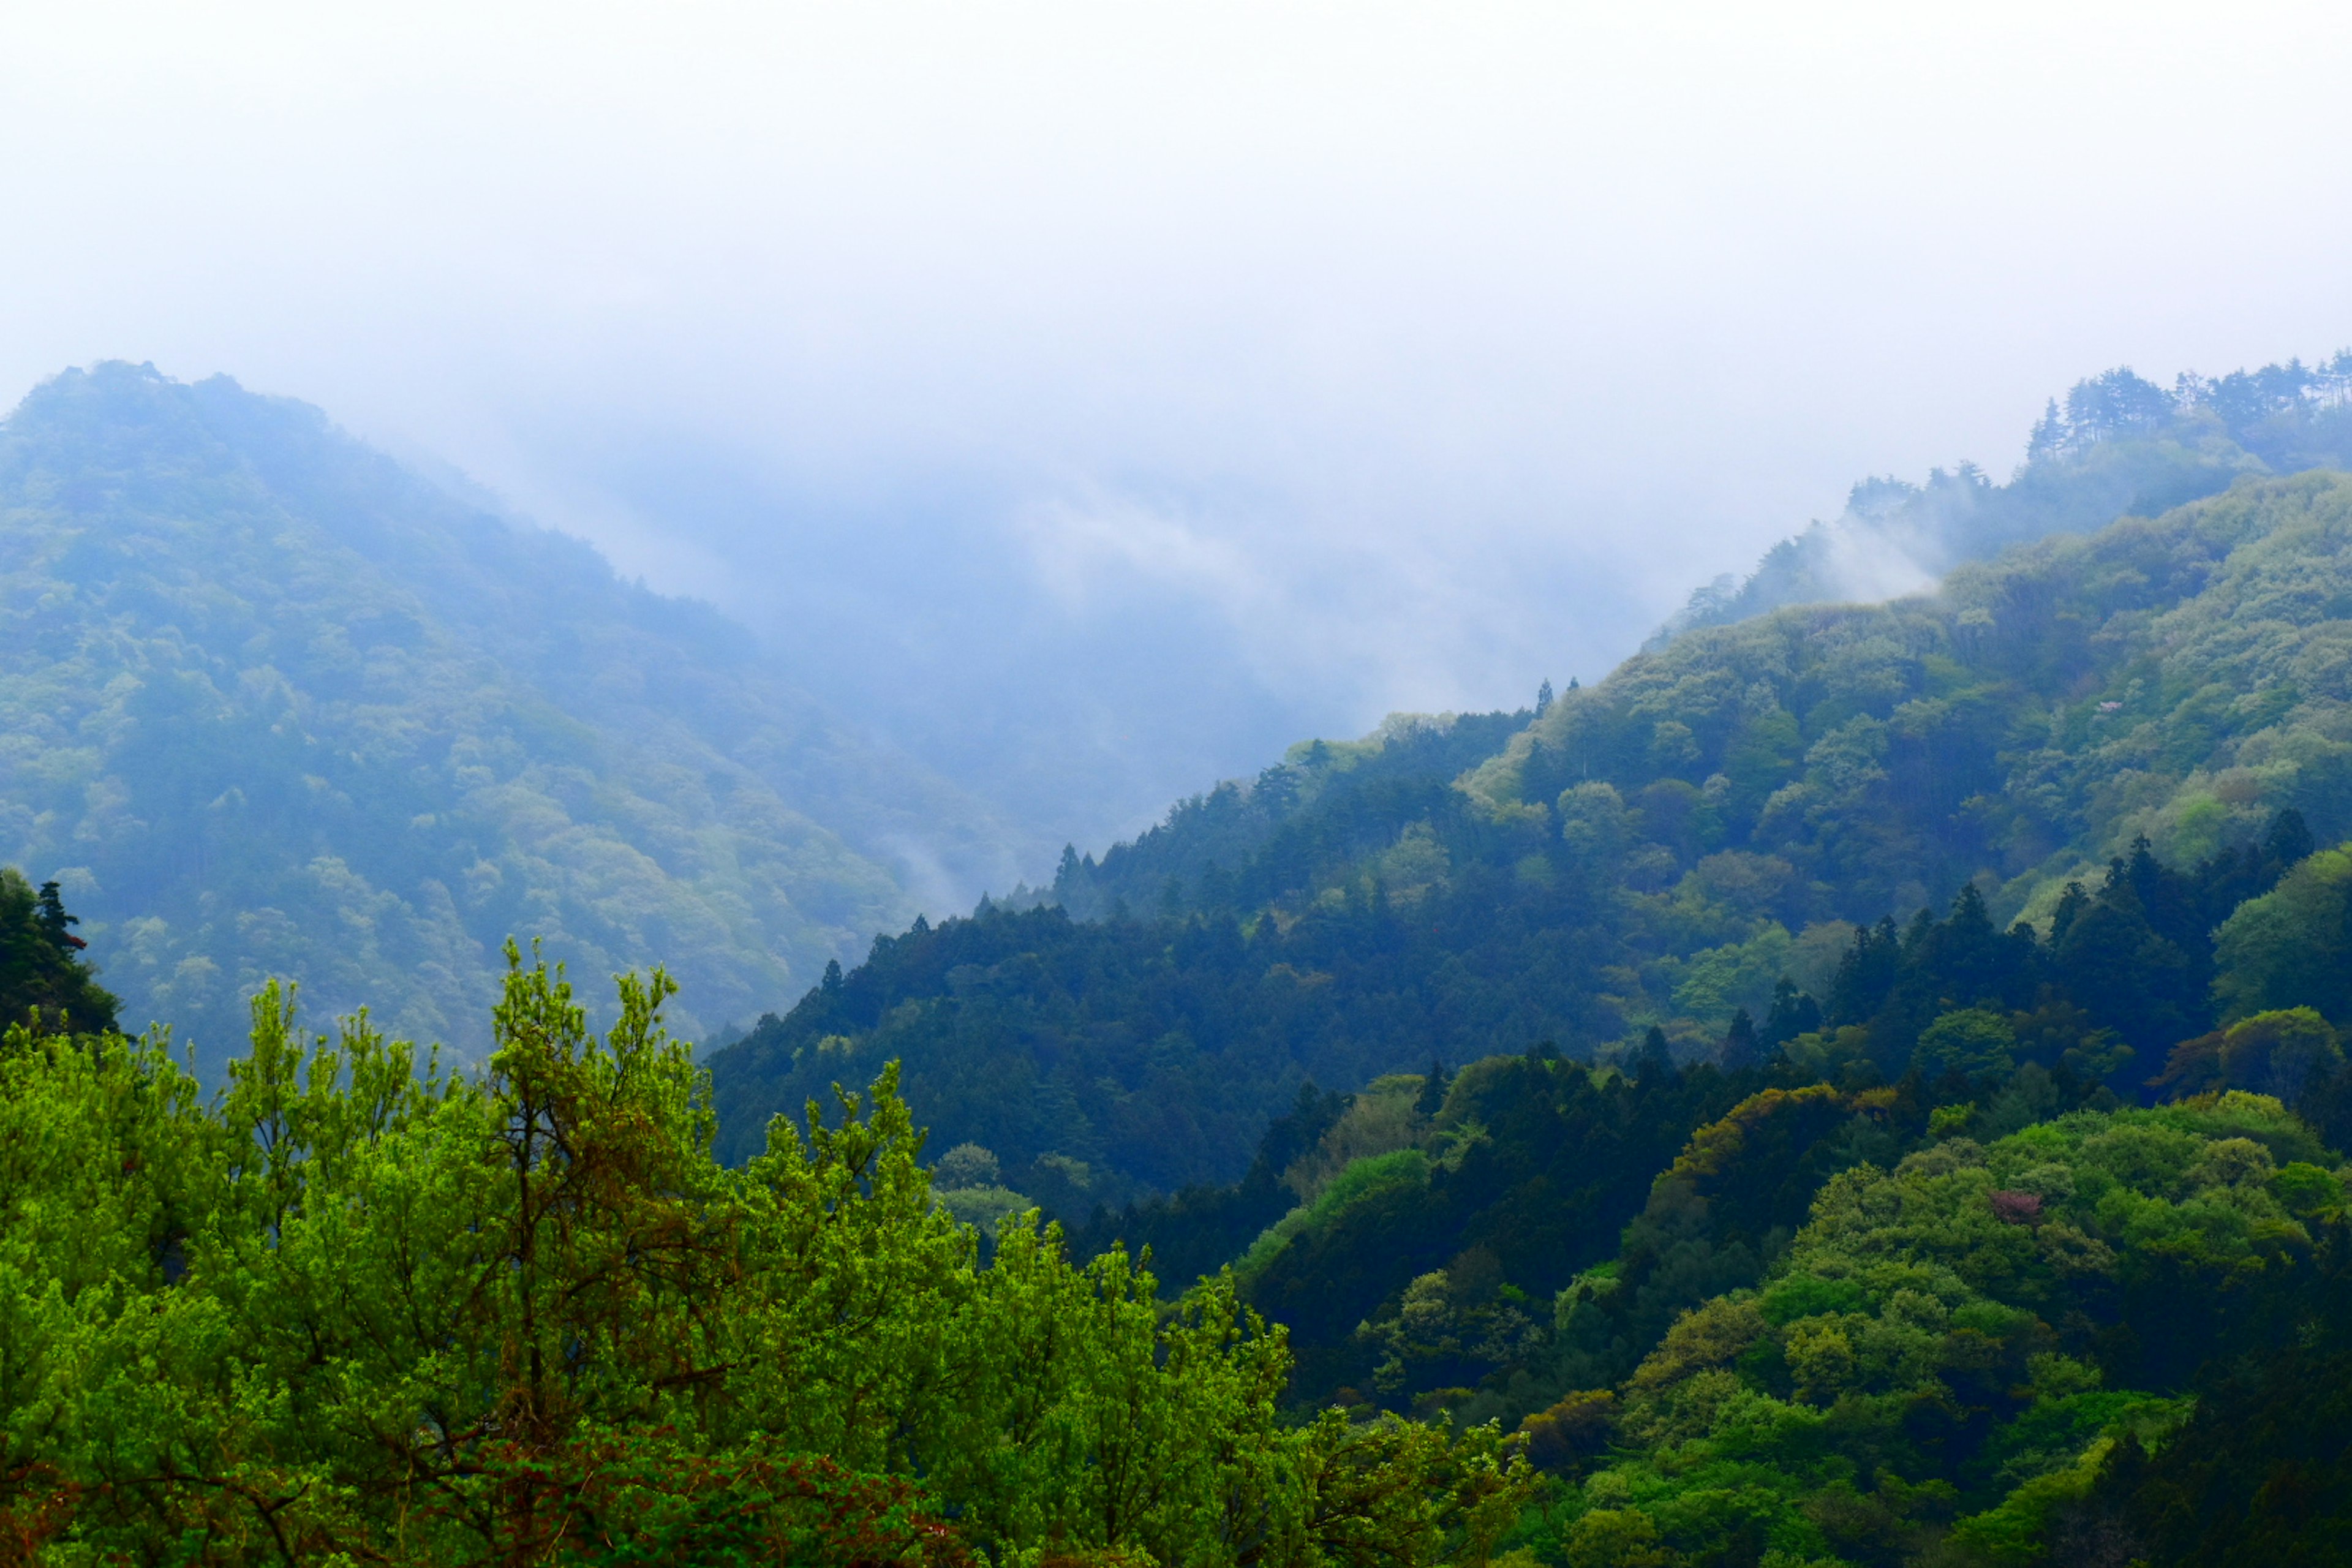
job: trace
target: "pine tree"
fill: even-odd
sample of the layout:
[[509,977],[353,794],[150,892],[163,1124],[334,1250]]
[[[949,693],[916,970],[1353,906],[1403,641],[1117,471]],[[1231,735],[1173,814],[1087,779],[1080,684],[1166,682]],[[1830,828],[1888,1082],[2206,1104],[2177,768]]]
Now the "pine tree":
[[1719,1064],[1727,1071],[1736,1071],[1754,1065],[1759,1056],[1757,1030],[1751,1016],[1742,1005],[1736,1010],[1728,1026],[1721,1048]]
[[1415,1113],[1424,1120],[1433,1120],[1444,1105],[1450,1081],[1445,1067],[1440,1059],[1433,1058],[1415,1103]]
[[2029,439],[2028,460],[2032,461],[2056,455],[2067,444],[2068,429],[2065,419],[2054,397],[2048,400],[2044,414],[2033,427]]
[[80,923],[79,918],[67,912],[62,905],[59,883],[54,879],[43,883],[38,892],[37,921],[53,944],[63,953],[69,954],[86,949],[86,941],[71,933],[69,928]]
[[1672,1059],[1667,1039],[1661,1026],[1654,1025],[1647,1029],[1637,1065],[1637,1077],[1643,1079],[1652,1079],[1664,1077],[1672,1072]]
[[1799,1036],[1820,1030],[1822,1021],[1822,1010],[1814,997],[1801,990],[1785,975],[1776,983],[1773,1002],[1757,1045],[1759,1052],[1772,1052]]
[[0,1026],[34,1020],[38,1029],[71,1033],[101,1033],[116,1028],[118,1000],[96,984],[94,972],[82,955],[87,943],[70,931],[79,921],[64,909],[58,882],[46,882],[37,893],[14,868],[0,868]]
[[2282,874],[2314,852],[2315,842],[2302,814],[2292,807],[2281,809],[2275,816],[2264,841],[2263,857],[2274,868],[2274,874]]

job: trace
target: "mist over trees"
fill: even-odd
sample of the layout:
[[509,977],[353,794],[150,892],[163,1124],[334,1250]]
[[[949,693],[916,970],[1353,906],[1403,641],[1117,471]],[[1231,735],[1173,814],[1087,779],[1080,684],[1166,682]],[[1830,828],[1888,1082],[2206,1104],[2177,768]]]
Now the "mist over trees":
[[711,612],[623,584],[587,546],[471,508],[334,430],[315,408],[247,394],[224,378],[184,386],[141,367],[112,363],[47,383],[0,426],[0,709],[11,743],[0,759],[0,855],[64,886],[132,1027],[166,1020],[213,1073],[245,1032],[245,1001],[271,974],[294,978],[331,1014],[369,1003],[388,1026],[471,1050],[499,983],[498,944],[526,930],[591,971],[622,971],[641,952],[667,952],[698,994],[685,1020],[701,1033],[812,984],[828,962],[913,916],[925,873],[961,863],[950,882],[1003,874],[1007,834],[990,809],[844,725],[777,675],[749,636]]
[[[706,614],[622,586],[585,551],[454,505],[289,405],[119,366],[51,384],[0,432],[13,537],[9,819],[55,877],[0,868],[0,1556],[29,1563],[1207,1564],[1216,1568],[2008,1568],[2038,1563],[2325,1562],[2341,1556],[2352,1190],[2352,476],[2288,468],[2331,439],[2350,365],[2156,387],[2118,371],[2053,404],[2017,478],[1864,487],[1855,511],[1975,551],[1928,594],[1686,624],[1596,684],[1542,682],[1517,710],[1401,717],[1181,801],[1158,827],[937,923],[911,910],[899,827],[982,853],[992,821],[965,798],[837,730]],[[722,1005],[800,994],[702,1062],[666,1025],[678,982],[623,960],[667,942]],[[586,997],[499,925],[621,970],[599,1035]],[[2129,482],[2153,515],[2050,531]],[[279,963],[346,1016],[308,1035]],[[378,1016],[457,1037],[446,1056]],[[234,1056],[220,1017],[253,988]]]
[[2060,531],[2095,529],[2121,515],[2152,516],[2226,488],[2242,476],[2352,467],[2352,349],[2315,366],[2294,360],[2212,379],[2184,372],[2168,390],[2122,366],[2076,384],[2062,405],[2053,397],[2028,437],[2024,461],[2006,483],[1997,483],[1973,462],[1932,471],[1923,484],[1877,477],[1856,483],[1841,515],[1775,544],[1744,580],[1725,576],[1700,587],[1650,642],[1654,647],[1692,627],[1728,624],[1790,604],[1879,598],[1916,589],[1960,563],[1986,558],[2007,545]]
[[[2352,491],[2338,475],[2240,482],[2163,518],[2048,539],[1954,574],[1939,595],[1880,605],[1795,607],[1728,627],[1695,630],[1595,684],[1559,692],[1540,719],[1507,715],[1399,723],[1362,742],[1301,746],[1281,766],[1178,807],[1162,829],[1097,859],[1070,851],[1042,905],[1010,903],[877,942],[866,960],[713,1058],[725,1150],[832,1082],[899,1059],[909,1100],[950,1140],[992,1150],[1011,1187],[1076,1220],[1100,1205],[1244,1175],[1257,1132],[1304,1081],[1350,1090],[1383,1074],[1549,1043],[1577,1060],[1632,1061],[1652,1029],[1679,1059],[1715,1058],[1738,1015],[1769,1026],[1784,977],[1827,1006],[1856,936],[1973,896],[1996,929],[2024,916],[2084,969],[2065,985],[2082,1005],[2113,1006],[2143,1079],[2172,1043],[2212,1027],[2213,929],[2276,876],[2300,829],[2328,844],[2352,834],[2352,746],[2338,657]],[[2147,891],[2128,914],[2107,895],[2117,874]],[[2263,989],[2261,1005],[2332,1005],[2324,997]],[[2157,866],[2209,891],[2169,893]]]

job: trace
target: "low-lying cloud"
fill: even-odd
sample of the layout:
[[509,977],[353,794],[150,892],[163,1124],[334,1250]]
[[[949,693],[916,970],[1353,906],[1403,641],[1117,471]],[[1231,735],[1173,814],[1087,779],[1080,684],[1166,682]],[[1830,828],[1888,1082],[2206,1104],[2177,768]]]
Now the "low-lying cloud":
[[[1854,477],[1974,458],[2005,472],[2042,397],[2105,365],[2221,368],[2352,342],[2338,258],[2352,248],[2352,204],[2331,200],[2352,108],[2338,89],[2352,44],[2329,8],[1841,8],[761,5],[498,7],[417,5],[383,11],[91,5],[13,19],[0,61],[0,197],[19,218],[0,253],[0,382],[19,389],[68,363],[121,356],[315,400],[362,435],[446,458],[541,521],[588,534],[655,584],[714,598],[759,629],[814,689],[927,757],[1014,800],[1041,842],[1097,839],[1307,733],[1361,731],[1390,709],[1515,705],[1545,676],[1599,675],[1702,583],[1836,505]],[[1902,561],[1855,556],[1857,591],[1910,584]]]

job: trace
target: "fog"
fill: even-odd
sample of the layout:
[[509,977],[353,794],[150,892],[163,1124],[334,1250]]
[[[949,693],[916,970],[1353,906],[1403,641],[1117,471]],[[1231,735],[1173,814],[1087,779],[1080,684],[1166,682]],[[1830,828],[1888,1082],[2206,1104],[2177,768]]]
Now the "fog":
[[0,401],[67,365],[117,356],[306,398],[390,450],[463,470],[520,512],[596,541],[625,571],[741,616],[814,691],[1015,813],[1034,858],[1135,829],[1176,795],[1265,764],[1293,739],[1366,731],[1387,710],[1519,705],[1543,679],[1600,676],[1699,584],[1840,505],[1855,479],[1972,459],[2005,476],[2045,397],[2115,363],[2162,381],[2352,344],[2349,29],[2328,6],[776,5],[329,7],[0,6]]

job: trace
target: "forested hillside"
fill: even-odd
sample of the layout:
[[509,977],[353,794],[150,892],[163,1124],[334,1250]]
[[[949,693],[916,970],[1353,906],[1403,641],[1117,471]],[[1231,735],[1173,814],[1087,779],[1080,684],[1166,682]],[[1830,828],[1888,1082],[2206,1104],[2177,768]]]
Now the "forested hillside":
[[[39,466],[40,398],[13,420],[15,702],[25,827],[88,855],[57,880],[0,879],[0,1563],[796,1564],[839,1568],[2006,1568],[2344,1562],[2352,1318],[2352,475],[2250,475],[2162,514],[2033,540],[1891,604],[1793,606],[1679,636],[1527,711],[1400,720],[1181,804],[1163,827],[958,920],[913,921],[701,1066],[663,1023],[677,983],[625,958],[724,931],[681,966],[732,1001],[889,905],[888,878],[712,736],[811,738],[679,608],[617,586],[573,547],[489,520],[367,510],[326,456],[383,472],[300,410],[116,368],[45,390],[73,416],[85,492]],[[488,1052],[457,1064],[356,1016],[319,1036],[272,981],[209,1093],[159,1037],[129,1038],[92,958],[215,1026],[236,984],[201,947],[157,982],[150,952],[191,932],[250,969],[295,961],[463,1039],[443,1009],[481,990]],[[509,921],[622,976],[601,1038],[562,972],[503,942],[503,972],[417,964],[427,915],[392,917],[398,876],[437,892],[443,931]],[[76,916],[148,855],[191,923]],[[289,420],[322,468],[261,463]],[[2097,465],[2064,426],[2036,461]],[[89,462],[115,427],[137,462]],[[557,612],[612,607],[601,633]]]
[[1885,477],[1857,483],[1843,513],[1774,545],[1743,582],[1727,574],[1698,589],[1653,641],[1654,647],[1695,626],[1728,624],[1789,605],[1884,596],[1965,562],[1986,559],[2006,546],[2062,531],[2092,530],[2121,515],[2153,516],[2224,489],[2244,476],[2352,468],[2352,349],[2308,367],[2297,360],[2210,379],[2184,372],[2168,390],[2120,367],[2076,384],[2062,405],[2053,398],[2029,437],[2026,460],[2007,483],[1997,483],[1972,462],[1934,471],[1921,486]]
[[709,611],[622,584],[587,546],[467,506],[331,428],[316,409],[247,394],[224,378],[184,386],[146,369],[114,363],[47,383],[0,426],[0,855],[61,885],[100,947],[127,1025],[168,1021],[211,1068],[244,1033],[245,1001],[268,975],[299,979],[313,1006],[334,1011],[369,1002],[400,1029],[473,1049],[509,933],[537,934],[584,973],[613,973],[662,952],[694,985],[688,1024],[712,1027],[809,985],[829,959],[910,918],[908,868],[943,859],[974,880],[1001,875],[1001,836],[984,810],[857,739],[766,668],[748,636]]
[[[2086,535],[2059,535],[1955,573],[1937,595],[1880,605],[1801,607],[1685,636],[1550,702],[1522,729],[1506,717],[1398,726],[1361,745],[1306,747],[1276,770],[1181,808],[1161,834],[1089,864],[1065,859],[1066,903],[1113,902],[1108,919],[997,908],[877,943],[869,959],[713,1060],[727,1148],[743,1148],[769,1115],[896,1058],[911,1101],[945,1140],[989,1148],[1011,1186],[1073,1216],[1157,1189],[1242,1176],[1259,1130],[1302,1080],[1350,1089],[1378,1075],[1549,1044],[1574,1059],[1620,1060],[1654,1026],[1682,1060],[1715,1057],[1738,1013],[1766,1017],[1780,978],[1824,997],[1856,931],[1979,889],[1996,926],[2026,915],[2047,930],[2074,880],[2095,888],[2143,835],[2159,861],[2188,872],[2261,845],[2284,810],[2325,843],[2352,833],[2352,479],[2319,473],[2240,482],[2220,497]],[[2144,1055],[2204,1027],[2202,980],[2179,933],[2164,938],[2190,967],[2148,991],[2179,998],[2178,1013],[2131,1037]],[[1511,729],[1501,749],[1463,773],[1454,732],[1479,742]]]
[[[1865,1162],[1891,1167],[1922,1142],[1962,1132],[1999,1137],[2070,1111],[2241,1089],[2280,1098],[2334,1144],[2352,1140],[2352,1091],[2336,1031],[2352,1024],[2352,996],[2339,973],[2352,878],[2338,852],[2312,853],[2298,819],[2285,815],[2263,846],[2178,870],[2140,847],[2091,889],[2072,889],[2045,936],[2024,925],[1999,931],[1971,885],[1943,915],[1859,931],[1819,997],[1784,982],[1763,1016],[1737,1016],[1714,1059],[1677,1068],[1657,1035],[1619,1069],[1572,1063],[1549,1047],[1378,1080],[1352,1097],[1307,1097],[1272,1127],[1244,1180],[1098,1214],[1076,1235],[1080,1249],[1148,1245],[1170,1274],[1187,1278],[1237,1260],[1244,1299],[1289,1327],[1307,1396],[1349,1388],[1403,1408],[1445,1392],[1457,1407],[1521,1418],[1570,1391],[1619,1382],[1680,1313],[1717,1289],[1755,1284],[1832,1173]],[[1554,1321],[1533,1306],[1557,1299],[1566,1314]]]

